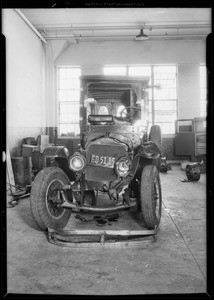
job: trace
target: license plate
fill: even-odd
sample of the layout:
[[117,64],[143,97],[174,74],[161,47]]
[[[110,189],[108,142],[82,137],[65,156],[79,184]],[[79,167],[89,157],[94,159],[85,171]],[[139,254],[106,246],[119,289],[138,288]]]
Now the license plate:
[[115,159],[114,157],[106,156],[100,156],[92,154],[91,157],[90,163],[94,165],[101,166],[105,167],[112,168],[114,167]]

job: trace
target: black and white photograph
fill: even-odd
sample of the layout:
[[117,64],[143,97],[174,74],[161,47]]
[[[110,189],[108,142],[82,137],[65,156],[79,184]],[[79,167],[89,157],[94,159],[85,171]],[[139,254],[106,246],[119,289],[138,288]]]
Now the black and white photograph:
[[150,295],[207,294],[207,240],[207,184],[209,163],[207,159],[207,122],[209,95],[208,40],[212,34],[211,7],[104,7],[60,7],[54,5],[48,8],[28,8],[22,7],[2,9],[2,43],[4,52],[5,78],[6,144],[2,157],[6,165],[6,273],[6,295],[88,295],[93,296]]

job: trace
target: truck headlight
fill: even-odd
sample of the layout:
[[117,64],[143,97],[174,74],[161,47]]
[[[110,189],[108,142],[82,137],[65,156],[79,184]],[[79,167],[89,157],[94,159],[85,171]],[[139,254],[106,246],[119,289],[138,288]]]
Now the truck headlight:
[[130,168],[131,162],[127,157],[122,157],[116,162],[115,166],[115,170],[118,176],[119,175],[121,177],[125,177],[128,173]]
[[81,171],[85,168],[86,162],[85,157],[82,155],[78,153],[75,153],[69,158],[68,165],[71,170],[76,172]]

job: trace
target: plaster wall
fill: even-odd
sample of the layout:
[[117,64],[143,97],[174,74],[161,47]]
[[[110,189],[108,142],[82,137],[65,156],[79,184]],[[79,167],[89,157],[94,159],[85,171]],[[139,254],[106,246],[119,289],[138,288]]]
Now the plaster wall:
[[42,133],[45,126],[45,120],[44,75],[44,49],[40,40],[32,30],[13,9],[4,9],[2,12],[2,32],[6,39],[6,128],[7,146],[10,150],[12,155],[19,155],[17,148],[23,138],[30,136],[35,137]]

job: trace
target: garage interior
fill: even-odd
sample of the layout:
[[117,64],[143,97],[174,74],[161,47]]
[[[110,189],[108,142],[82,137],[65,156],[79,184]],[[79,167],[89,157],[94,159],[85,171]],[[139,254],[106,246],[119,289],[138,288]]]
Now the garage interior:
[[[206,137],[207,95],[206,40],[211,31],[211,8],[104,8],[29,9],[2,9],[2,32],[5,37],[6,49],[6,105],[7,217],[7,293],[16,294],[115,295],[163,294],[203,294],[207,292],[206,181]],[[33,182],[38,168],[38,157],[50,146],[65,146],[71,155],[77,150],[80,139],[79,122],[80,76],[115,76],[131,78],[149,76],[149,126],[156,124],[161,127],[162,137],[161,152],[169,167],[168,171],[160,173],[163,200],[161,221],[158,230],[156,239],[146,239],[137,247],[127,243],[125,247],[101,246],[84,248],[80,246],[71,248],[49,244],[46,233],[39,230],[33,219],[30,209],[30,195],[29,188]],[[106,224],[101,229],[129,230],[141,228],[134,211],[131,209],[114,222]],[[65,229],[99,229],[96,223],[85,223],[72,215]],[[188,165],[198,164],[201,178],[197,181],[186,181],[186,167]],[[18,168],[27,170],[28,178],[21,176]],[[21,190],[23,197],[13,198]],[[97,96],[92,93],[91,98]]]

